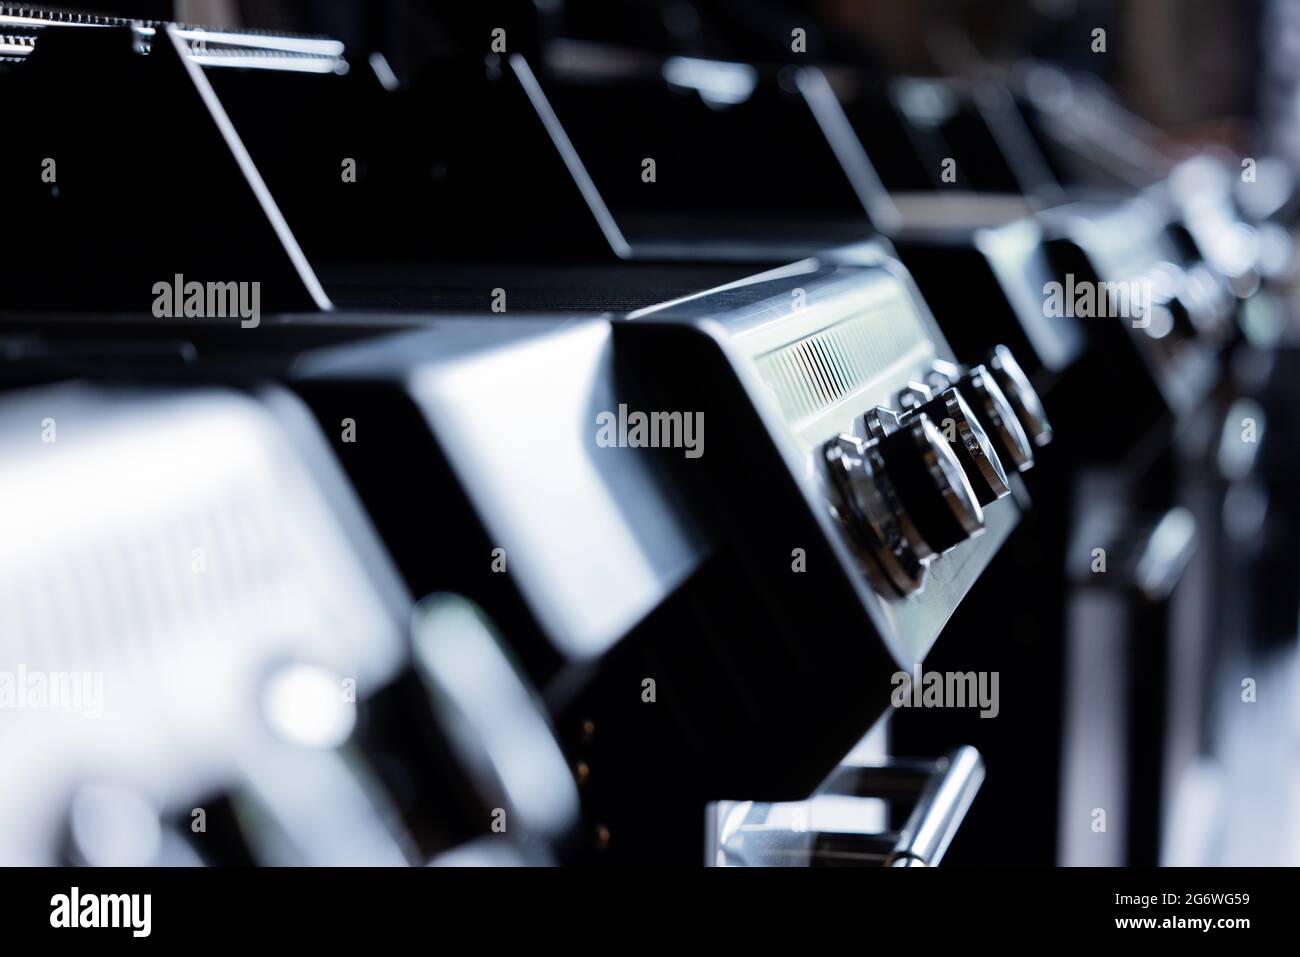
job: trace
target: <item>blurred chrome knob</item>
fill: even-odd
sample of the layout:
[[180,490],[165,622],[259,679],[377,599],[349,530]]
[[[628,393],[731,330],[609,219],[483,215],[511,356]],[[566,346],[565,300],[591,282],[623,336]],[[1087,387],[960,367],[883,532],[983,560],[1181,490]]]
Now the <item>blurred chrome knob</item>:
[[1236,302],[1228,282],[1203,261],[1192,264],[1188,267],[1180,295],[1186,302],[1189,315],[1198,333],[1222,333],[1226,324],[1231,320]]
[[862,555],[871,555],[891,585],[903,596],[919,591],[924,585],[925,567],[922,555],[932,553],[910,522],[905,522],[902,504],[886,471],[878,443],[846,434],[825,443],[822,452],[826,474],[830,482],[836,510],[853,544]]
[[1001,460],[1017,471],[1026,471],[1034,465],[1033,447],[1006,396],[986,366],[978,365],[968,369],[959,381],[959,388],[969,400],[990,438]]
[[1010,487],[1002,464],[985,431],[958,389],[950,387],[905,416],[908,420],[924,413],[936,425],[963,468],[980,505],[988,505],[1010,493]]
[[982,509],[965,471],[953,450],[928,415],[919,412],[900,423],[900,428],[880,441],[879,449],[885,468],[903,508],[899,518],[906,534],[910,527],[927,548],[920,549],[921,558],[945,552],[984,529]]
[[961,376],[961,367],[951,362],[940,359],[936,359],[931,362],[930,368],[925,376],[925,382],[931,388],[932,392],[936,393],[952,386],[956,385]]
[[67,809],[61,849],[61,862],[73,866],[139,867],[148,866],[159,867],[194,866],[202,862],[171,824],[164,821],[156,804],[138,791],[114,784],[85,783],[77,786]]
[[990,354],[987,367],[1008,401],[1025,434],[1035,446],[1041,447],[1051,443],[1052,430],[1039,396],[1009,349],[1004,345],[998,345]]

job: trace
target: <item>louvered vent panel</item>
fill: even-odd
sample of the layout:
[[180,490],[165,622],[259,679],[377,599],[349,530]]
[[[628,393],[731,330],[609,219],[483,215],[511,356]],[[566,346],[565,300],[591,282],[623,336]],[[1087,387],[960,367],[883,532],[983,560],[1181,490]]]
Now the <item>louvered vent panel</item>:
[[817,415],[866,386],[900,362],[928,347],[928,340],[915,316],[892,302],[852,316],[817,332],[757,357],[757,367],[764,380],[773,391],[788,421],[798,423]]

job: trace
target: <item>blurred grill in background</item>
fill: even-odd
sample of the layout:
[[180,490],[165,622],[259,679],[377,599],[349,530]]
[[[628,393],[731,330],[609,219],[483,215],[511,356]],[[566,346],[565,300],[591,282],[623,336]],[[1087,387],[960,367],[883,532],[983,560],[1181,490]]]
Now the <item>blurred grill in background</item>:
[[1297,3],[1063,1],[917,3],[544,0],[489,3],[130,1],[67,10],[0,5],[0,86],[17,136],[0,153],[11,215],[22,236],[0,264],[0,513],[4,518],[0,661],[0,756],[16,785],[0,802],[0,862],[30,864],[609,864],[855,866],[1298,863],[1300,846],[1295,700],[1300,583],[1294,264]]

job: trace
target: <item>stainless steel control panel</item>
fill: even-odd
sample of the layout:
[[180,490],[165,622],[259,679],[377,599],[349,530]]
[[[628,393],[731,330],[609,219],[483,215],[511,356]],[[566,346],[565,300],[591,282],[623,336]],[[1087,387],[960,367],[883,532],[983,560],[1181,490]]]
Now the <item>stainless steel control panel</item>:
[[981,366],[960,368],[904,267],[876,246],[864,246],[822,259],[810,259],[698,297],[633,315],[631,323],[686,323],[702,333],[722,354],[798,487],[801,501],[825,536],[896,661],[920,662],[953,610],[1018,522],[1019,510],[1012,492],[1018,472],[1032,465],[1034,448],[1050,439],[1050,429],[1032,390],[1007,350],[1000,350]]

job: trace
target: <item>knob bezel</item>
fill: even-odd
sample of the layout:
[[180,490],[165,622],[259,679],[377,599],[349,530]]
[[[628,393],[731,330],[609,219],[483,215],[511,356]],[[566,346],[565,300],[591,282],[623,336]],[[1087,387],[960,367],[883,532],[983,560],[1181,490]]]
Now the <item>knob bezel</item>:
[[926,574],[926,556],[933,554],[906,520],[904,509],[886,472],[877,444],[845,433],[823,445],[823,462],[833,490],[837,514],[859,553],[871,555],[888,583],[903,597],[923,591]]
[[910,523],[933,553],[942,554],[969,538],[982,533],[984,525],[983,511],[962,465],[950,445],[928,415],[919,413],[900,423],[900,428],[880,442],[880,451],[885,468],[904,508],[905,522]]
[[999,456],[978,418],[968,404],[958,388],[948,388],[916,410],[907,414],[908,420],[921,412],[926,414],[940,429],[962,466],[981,506],[989,505],[1010,493],[1010,484]]
[[986,364],[1011,406],[1026,435],[1036,447],[1044,447],[1052,441],[1053,431],[1038,394],[1009,348],[1004,345],[997,345],[991,352]]
[[969,368],[957,386],[971,398],[1002,460],[1020,472],[1028,471],[1034,464],[1034,449],[1012,406],[991,372],[983,364]]

